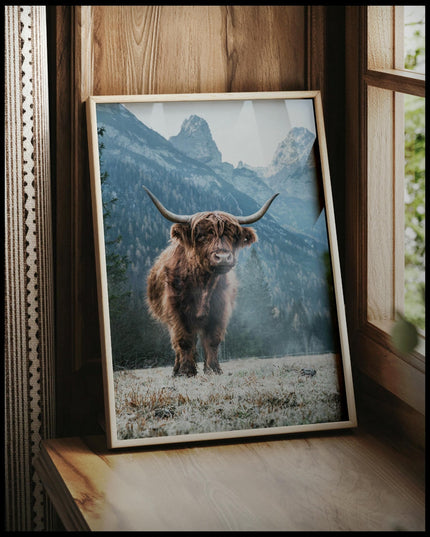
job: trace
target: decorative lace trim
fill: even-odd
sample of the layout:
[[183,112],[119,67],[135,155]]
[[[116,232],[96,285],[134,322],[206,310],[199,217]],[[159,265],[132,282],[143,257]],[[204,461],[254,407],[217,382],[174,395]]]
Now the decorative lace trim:
[[46,6],[5,6],[6,146],[5,202],[6,206],[6,288],[5,315],[6,319],[5,394],[5,412],[6,430],[5,445],[6,465],[6,530],[46,531],[49,508],[41,482],[34,470],[33,463],[39,452],[41,438],[52,436],[54,424],[53,415],[54,402],[53,379],[54,375],[53,350],[52,237],[50,206],[49,146],[47,76]]

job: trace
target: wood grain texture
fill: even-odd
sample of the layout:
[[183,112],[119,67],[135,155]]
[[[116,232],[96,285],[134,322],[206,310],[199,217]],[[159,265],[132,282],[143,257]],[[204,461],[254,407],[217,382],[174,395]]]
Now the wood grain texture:
[[[361,43],[363,42],[362,33],[362,28],[364,24],[362,11],[357,6],[348,6],[345,13],[346,65],[345,77],[346,81],[345,104],[345,137],[348,142],[345,146],[345,153],[346,195],[345,200],[347,217],[345,221],[346,232],[345,253],[345,293],[347,314],[350,337],[360,328],[365,321],[367,313],[367,273],[366,269],[367,259],[367,185],[360,179],[365,171],[365,165],[359,157],[364,145],[363,133],[366,125],[366,116],[361,114],[362,104],[364,99],[365,87],[361,79],[362,65]],[[352,360],[356,359],[353,346],[351,346]]]
[[[92,50],[91,65],[98,67],[90,71],[92,95],[220,92],[231,91],[270,91],[286,89],[306,89],[305,72],[305,7],[299,6],[92,6],[90,16],[91,31],[86,34],[86,50]],[[89,95],[81,95],[84,100]]]
[[41,466],[56,468],[57,473],[44,472],[48,490],[58,493],[57,507],[67,529],[158,531],[336,531],[423,530],[425,510],[424,499],[424,476],[408,471],[403,458],[391,448],[370,437],[347,434],[230,445],[209,445],[182,449],[108,452],[102,437],[75,438],[51,440],[44,443]]
[[425,75],[418,74],[411,72],[403,71],[401,72],[390,69],[383,69],[385,70],[376,71],[368,70],[363,77],[367,84],[394,91],[425,97],[426,93]]
[[387,68],[387,69],[394,68],[395,42],[395,38],[394,34],[395,24],[394,20],[395,6],[390,6],[388,10],[386,6],[367,6],[368,14],[367,18],[369,27],[367,34],[367,55],[368,63],[367,68],[376,70]]
[[368,186],[368,250],[367,254],[368,262],[368,317],[369,321],[383,319],[394,319],[394,290],[396,274],[394,268],[394,240],[393,225],[395,213],[394,196],[394,155],[393,132],[394,103],[393,94],[389,91],[369,86],[368,91],[368,106],[373,112],[368,119],[368,138],[370,142],[368,150],[368,166],[367,170]]
[[[383,337],[375,337],[376,330],[369,327],[366,331],[366,335],[354,340],[355,350],[360,356],[360,370],[372,379],[398,397],[412,408],[421,413],[424,420],[425,410],[425,373],[404,360],[400,359],[387,344]],[[375,367],[375,356],[378,356],[377,367]],[[374,335],[373,339],[368,334]]]
[[326,76],[326,46],[326,6],[308,6],[307,29],[307,34],[308,43],[307,48],[308,52],[307,57],[307,76],[308,84],[310,89],[316,89],[321,91],[322,102],[326,101],[326,86],[329,84]]
[[417,411],[365,374],[357,372],[354,378],[354,388],[360,395],[358,403],[358,411],[360,415],[360,427],[368,432],[372,432],[379,435],[383,434],[392,443],[396,444],[396,449],[406,454],[408,462],[408,467],[419,475],[425,475],[425,460],[423,456],[426,442],[426,420],[422,413]]

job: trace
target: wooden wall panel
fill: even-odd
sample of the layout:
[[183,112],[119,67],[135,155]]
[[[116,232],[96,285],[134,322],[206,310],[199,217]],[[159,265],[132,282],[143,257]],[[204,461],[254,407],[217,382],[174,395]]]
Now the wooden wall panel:
[[54,167],[53,174],[56,196],[56,267],[57,283],[56,306],[57,334],[58,434],[64,435],[93,433],[97,409],[102,407],[100,367],[100,353],[90,187],[84,102],[89,95],[225,92],[320,89],[325,92],[325,9],[321,6],[95,6],[48,6],[48,29],[50,33],[52,114]]
[[117,94],[180,93],[242,91],[265,91],[285,89],[304,89],[306,85],[305,75],[306,63],[306,10],[303,6],[187,6],[93,6],[89,9],[80,7],[82,37],[87,51],[91,51],[91,63],[87,62],[85,67],[91,67],[91,73],[85,74],[91,81],[93,95]]

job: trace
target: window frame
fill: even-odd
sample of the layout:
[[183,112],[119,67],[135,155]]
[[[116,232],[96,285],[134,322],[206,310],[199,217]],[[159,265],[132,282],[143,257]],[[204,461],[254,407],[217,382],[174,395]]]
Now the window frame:
[[[425,362],[423,345],[407,355],[401,353],[391,345],[390,337],[395,311],[402,308],[404,283],[403,279],[404,255],[403,242],[404,212],[403,185],[395,180],[396,174],[404,173],[403,124],[403,111],[396,91],[425,97],[425,75],[401,69],[403,61],[403,48],[397,37],[403,22],[401,15],[402,6],[345,6],[346,60],[346,203],[347,213],[346,230],[345,291],[353,363],[356,368],[422,414],[425,408]],[[370,149],[376,145],[380,151],[371,155]],[[386,167],[387,158],[393,166]]]

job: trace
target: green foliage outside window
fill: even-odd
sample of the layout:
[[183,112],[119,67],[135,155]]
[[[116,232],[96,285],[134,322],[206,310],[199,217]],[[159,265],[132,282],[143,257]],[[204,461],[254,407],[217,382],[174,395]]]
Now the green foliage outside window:
[[405,95],[405,158],[406,162],[405,169],[405,317],[423,331],[425,327],[425,302],[424,298],[425,286],[425,99],[418,97]]
[[[425,329],[425,185],[425,98],[405,94],[405,304],[404,311],[406,319],[422,330]],[[425,57],[425,41],[424,10],[414,10],[405,28],[405,69],[424,71]]]

